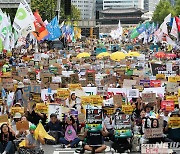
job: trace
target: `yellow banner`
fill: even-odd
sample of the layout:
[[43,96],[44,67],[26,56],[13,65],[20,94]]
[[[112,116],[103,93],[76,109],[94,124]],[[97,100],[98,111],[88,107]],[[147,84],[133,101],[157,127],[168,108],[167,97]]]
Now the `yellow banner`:
[[81,102],[83,105],[92,104],[92,100],[90,96],[82,96],[81,98]]
[[169,117],[168,123],[168,127],[171,128],[180,128],[180,117]]
[[174,95],[170,96],[166,96],[166,100],[172,100],[176,103],[174,104],[178,104],[178,96]]
[[156,79],[165,79],[165,74],[156,74]]
[[180,76],[177,76],[173,77],[168,77],[168,82],[179,82],[180,80]]
[[92,103],[98,105],[102,105],[103,101],[103,98],[99,95],[93,95],[91,96],[90,96],[92,100]]
[[82,88],[81,84],[69,84],[68,86],[69,90],[73,91],[77,89],[81,90]]
[[44,113],[48,113],[48,105],[42,103],[38,103],[37,102],[35,111],[37,112]]
[[70,91],[67,89],[60,88],[62,89],[57,89],[57,98],[61,98],[65,99],[70,97]]
[[126,114],[132,114],[133,110],[134,110],[132,106],[130,105],[122,105],[122,111]]
[[14,115],[15,113],[19,113],[24,114],[24,107],[11,107],[11,114]]

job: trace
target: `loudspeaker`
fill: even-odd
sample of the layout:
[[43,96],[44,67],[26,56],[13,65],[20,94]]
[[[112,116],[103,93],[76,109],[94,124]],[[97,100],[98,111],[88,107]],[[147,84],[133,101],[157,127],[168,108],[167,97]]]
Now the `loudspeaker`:
[[65,0],[65,4],[64,7],[65,5],[64,12],[65,10],[65,15],[71,15],[71,0]]

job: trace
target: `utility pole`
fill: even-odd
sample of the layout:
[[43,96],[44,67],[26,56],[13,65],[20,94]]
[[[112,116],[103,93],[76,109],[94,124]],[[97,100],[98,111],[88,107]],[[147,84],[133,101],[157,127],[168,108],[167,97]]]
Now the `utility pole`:
[[57,0],[57,4],[56,13],[58,19],[58,23],[59,23],[60,15],[60,10],[61,0]]

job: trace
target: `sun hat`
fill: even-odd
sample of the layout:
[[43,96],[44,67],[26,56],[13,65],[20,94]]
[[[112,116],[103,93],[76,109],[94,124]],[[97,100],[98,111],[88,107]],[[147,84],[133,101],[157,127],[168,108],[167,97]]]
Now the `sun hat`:
[[20,119],[21,118],[21,114],[18,112],[17,111],[13,117],[15,119]]
[[17,86],[17,88],[24,88],[24,84],[21,82],[19,82]]

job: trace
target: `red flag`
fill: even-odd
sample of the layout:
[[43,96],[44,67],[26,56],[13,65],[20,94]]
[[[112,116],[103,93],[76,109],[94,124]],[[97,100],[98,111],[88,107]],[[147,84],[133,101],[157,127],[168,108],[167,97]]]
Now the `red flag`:
[[179,33],[180,31],[180,18],[179,17],[175,17],[176,23],[177,23],[178,31]]

